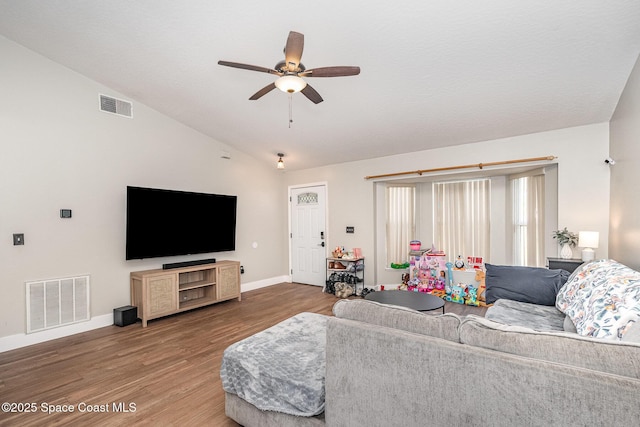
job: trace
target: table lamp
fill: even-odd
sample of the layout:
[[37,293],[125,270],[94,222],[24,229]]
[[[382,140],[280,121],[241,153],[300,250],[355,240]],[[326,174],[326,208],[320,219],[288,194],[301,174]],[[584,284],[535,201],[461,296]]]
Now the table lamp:
[[599,232],[591,231],[579,231],[579,239],[578,246],[583,248],[582,253],[582,261],[592,261],[595,257],[595,253],[594,248],[598,248],[599,244]]

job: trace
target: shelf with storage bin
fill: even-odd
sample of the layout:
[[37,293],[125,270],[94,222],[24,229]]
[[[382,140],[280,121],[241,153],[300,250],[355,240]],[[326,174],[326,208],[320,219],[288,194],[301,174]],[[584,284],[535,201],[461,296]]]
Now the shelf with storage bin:
[[[364,289],[364,257],[354,258],[346,258],[328,257],[326,260],[326,285],[330,286],[338,282],[344,282],[354,287],[354,291],[357,295],[359,294],[358,289]],[[341,263],[346,268],[336,268],[334,267],[337,262]]]

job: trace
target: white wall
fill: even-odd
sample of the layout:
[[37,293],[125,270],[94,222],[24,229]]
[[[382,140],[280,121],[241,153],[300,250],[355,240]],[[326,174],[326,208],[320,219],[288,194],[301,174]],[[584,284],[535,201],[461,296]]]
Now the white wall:
[[640,269],[640,202],[638,184],[640,177],[640,56],[630,76],[611,121],[610,130],[611,146],[610,155],[617,163],[611,167],[611,222],[610,227],[611,239],[609,247],[610,257],[635,269]]
[[[285,176],[288,186],[310,182],[327,181],[329,190],[328,202],[330,230],[328,234],[328,246],[361,247],[366,258],[365,286],[381,283],[397,283],[398,272],[385,272],[384,259],[376,259],[376,235],[384,231],[375,229],[375,196],[374,181],[365,179],[366,176],[440,167],[482,163],[553,155],[557,157],[558,169],[558,227],[566,227],[572,231],[591,230],[600,232],[600,246],[596,251],[596,257],[608,257],[609,191],[609,170],[602,160],[607,157],[609,149],[609,123],[597,124],[458,146],[348,163],[336,164],[331,166],[300,171],[287,172]],[[356,229],[355,234],[345,234],[345,225],[353,225]],[[579,252],[576,248],[574,256],[579,258]]]
[[[0,94],[0,146],[2,162],[0,169],[0,312],[0,352],[9,346],[7,337],[22,338],[25,331],[25,281],[89,274],[91,278],[91,315],[110,323],[113,308],[130,304],[129,275],[131,271],[161,267],[161,263],[212,257],[240,260],[246,271],[242,278],[243,291],[256,284],[264,285],[282,281],[287,268],[286,211],[286,187],[281,174],[250,157],[199,133],[133,100],[133,119],[100,112],[98,106],[99,93],[125,99],[126,97],[5,39],[0,36]],[[125,261],[126,185],[132,185],[238,195],[236,252],[130,261]],[[25,246],[12,246],[12,233],[25,233]],[[62,207],[74,210],[72,219],[61,219],[58,212]],[[220,158],[221,150],[231,152],[231,161]],[[33,334],[27,337],[28,343],[39,340]],[[254,241],[260,243],[256,249],[251,248]]]

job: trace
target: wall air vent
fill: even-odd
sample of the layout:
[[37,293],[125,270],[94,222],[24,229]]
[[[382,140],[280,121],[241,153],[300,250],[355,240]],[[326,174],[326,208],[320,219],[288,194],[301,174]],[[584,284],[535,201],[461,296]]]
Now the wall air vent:
[[89,275],[45,280],[26,283],[27,333],[39,331],[61,326],[90,320],[90,299],[89,295],[90,287]]
[[100,97],[100,109],[101,111],[115,114],[130,118],[132,118],[132,103],[127,101],[121,100],[101,94]]

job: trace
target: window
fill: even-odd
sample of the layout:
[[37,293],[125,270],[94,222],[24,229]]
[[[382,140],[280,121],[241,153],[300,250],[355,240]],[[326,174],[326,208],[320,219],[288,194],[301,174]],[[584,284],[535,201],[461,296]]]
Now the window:
[[[433,247],[444,250],[448,260],[453,262],[458,255],[482,257],[485,262],[507,265],[515,265],[515,226],[513,222],[514,202],[517,198],[513,195],[512,179],[528,176],[543,175],[538,179],[543,179],[543,189],[538,193],[540,201],[537,208],[538,220],[536,227],[540,232],[537,238],[537,249],[533,252],[528,249],[528,256],[533,253],[538,253],[538,260],[534,262],[525,262],[530,266],[545,266],[548,256],[558,256],[558,245],[556,240],[551,239],[552,231],[560,228],[558,222],[558,164],[541,164],[526,166],[508,167],[492,170],[475,171],[453,176],[447,175],[425,176],[408,181],[378,181],[374,183],[375,228],[373,239],[375,243],[375,282],[380,283],[398,283],[398,270],[389,269],[389,263],[396,261],[407,262],[403,255],[395,256],[396,260],[390,257],[391,251],[388,239],[388,187],[393,186],[415,186],[415,233],[406,237],[405,241],[414,239],[422,241],[422,249]],[[466,245],[473,241],[471,247],[446,243],[447,239],[456,241],[455,237],[445,237],[448,230],[459,232],[463,226],[454,226],[456,218],[442,218],[444,201],[440,201],[434,183],[451,184],[469,181],[484,188],[484,207],[478,206],[479,211],[483,212],[484,237],[472,237],[460,239]],[[400,246],[409,250],[403,241]]]
[[436,248],[443,251],[451,261],[460,254],[465,260],[467,256],[482,257],[487,261],[490,253],[490,179],[485,179],[450,182],[433,183],[434,236]]
[[407,262],[409,258],[409,242],[415,238],[415,232],[416,228],[415,223],[415,204],[416,193],[414,185],[395,186],[389,185],[386,189],[386,255],[387,267],[392,263],[401,264]]
[[544,256],[545,242],[544,236],[545,224],[544,218],[545,206],[545,199],[544,190],[545,186],[543,170],[526,174],[509,177],[511,188],[512,207],[513,247],[513,261],[515,265],[541,267],[545,264]]

